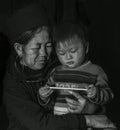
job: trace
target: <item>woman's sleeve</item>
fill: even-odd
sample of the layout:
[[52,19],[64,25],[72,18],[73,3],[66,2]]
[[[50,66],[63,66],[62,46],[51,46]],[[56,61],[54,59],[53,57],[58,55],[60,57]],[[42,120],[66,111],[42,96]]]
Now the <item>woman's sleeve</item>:
[[69,114],[61,116],[56,116],[52,114],[47,111],[41,106],[37,103],[33,101],[29,94],[29,91],[25,91],[27,90],[21,85],[19,85],[13,81],[12,81],[10,77],[4,80],[4,101],[8,115],[10,123],[11,123],[12,130],[17,130],[15,129],[24,130],[63,130],[78,129],[85,130],[86,128],[86,121],[84,116],[82,115]]
[[97,87],[97,91],[96,95],[92,98],[90,100],[95,103],[98,104],[102,105],[107,103],[111,101],[113,99],[114,95],[111,89],[108,84],[108,78],[106,74],[103,69],[99,66],[96,66],[97,80],[97,81],[95,85]]

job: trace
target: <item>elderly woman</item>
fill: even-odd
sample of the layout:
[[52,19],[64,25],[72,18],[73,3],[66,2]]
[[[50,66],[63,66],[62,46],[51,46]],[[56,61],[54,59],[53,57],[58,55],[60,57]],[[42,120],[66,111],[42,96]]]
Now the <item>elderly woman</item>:
[[[6,108],[9,120],[9,125],[8,130],[76,130],[74,129],[86,130],[87,126],[99,128],[104,127],[109,127],[109,126],[114,128],[114,125],[109,121],[107,117],[103,116],[85,116],[77,114],[68,114],[61,116],[54,115],[51,111],[54,102],[51,101],[48,108],[45,107],[40,100],[38,92],[39,88],[44,85],[44,84],[47,79],[48,69],[49,71],[58,64],[54,55],[52,50],[53,46],[50,30],[47,17],[43,8],[39,5],[34,4],[21,9],[14,14],[8,19],[7,26],[7,35],[11,43],[11,61],[9,64],[4,80],[4,101]],[[73,93],[74,96],[81,98],[81,102],[76,102],[78,107],[78,114],[84,106],[86,102],[80,95]]]

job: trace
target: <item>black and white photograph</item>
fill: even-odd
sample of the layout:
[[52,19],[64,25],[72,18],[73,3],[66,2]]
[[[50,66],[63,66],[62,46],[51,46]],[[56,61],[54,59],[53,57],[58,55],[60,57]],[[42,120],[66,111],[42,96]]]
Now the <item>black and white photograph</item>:
[[120,14],[119,4],[117,1],[109,0],[0,0],[0,130],[120,130],[120,121],[119,117],[120,113],[120,96],[119,91],[120,79],[119,77],[120,71]]

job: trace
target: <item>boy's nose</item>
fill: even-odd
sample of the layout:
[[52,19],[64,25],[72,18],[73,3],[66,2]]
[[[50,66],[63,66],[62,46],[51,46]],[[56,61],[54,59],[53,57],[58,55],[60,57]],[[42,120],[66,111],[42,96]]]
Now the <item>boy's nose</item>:
[[72,55],[68,53],[66,55],[66,59],[68,60],[72,58]]

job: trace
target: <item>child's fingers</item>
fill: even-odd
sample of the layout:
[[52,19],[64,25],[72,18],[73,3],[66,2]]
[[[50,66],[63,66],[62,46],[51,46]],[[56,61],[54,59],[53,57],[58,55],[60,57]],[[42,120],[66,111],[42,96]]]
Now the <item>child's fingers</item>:
[[39,94],[42,96],[46,97],[50,95],[50,94],[54,91],[47,87],[43,87],[39,89]]
[[51,88],[48,92],[48,96],[52,94],[53,92],[53,90]]
[[90,98],[95,96],[97,92],[97,88],[93,85],[89,85],[88,88],[87,93],[87,97],[89,97]]
[[46,97],[47,97],[52,94],[53,90],[49,90],[47,91],[43,91],[45,92],[41,94]]

